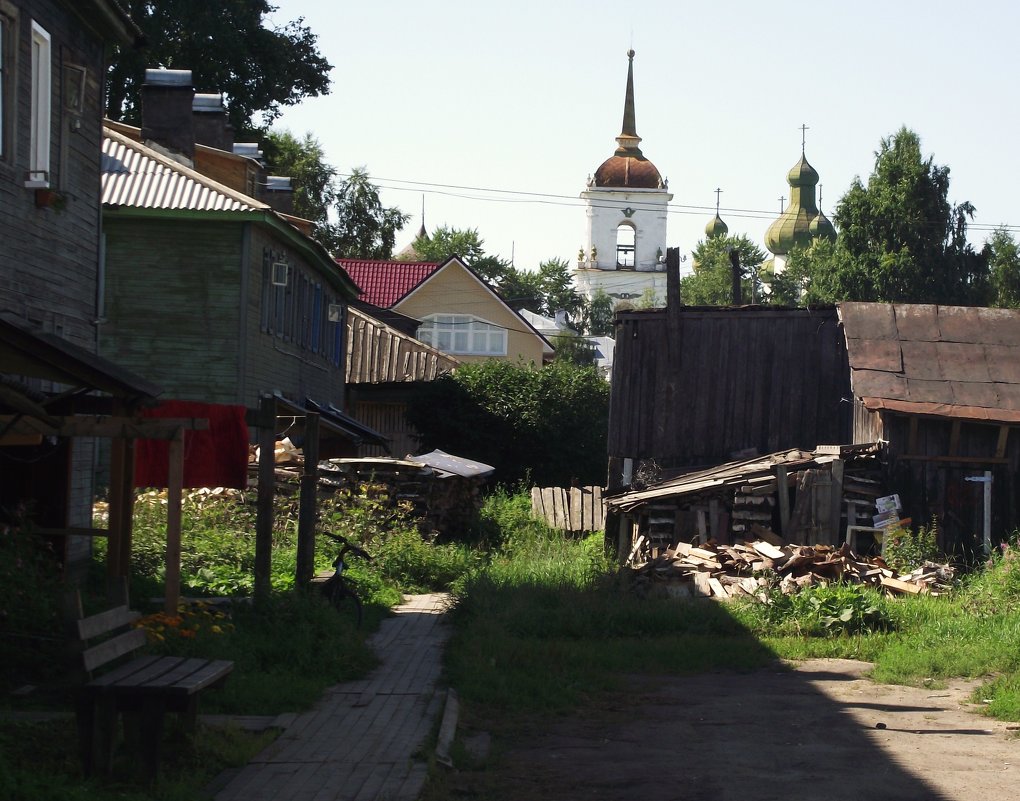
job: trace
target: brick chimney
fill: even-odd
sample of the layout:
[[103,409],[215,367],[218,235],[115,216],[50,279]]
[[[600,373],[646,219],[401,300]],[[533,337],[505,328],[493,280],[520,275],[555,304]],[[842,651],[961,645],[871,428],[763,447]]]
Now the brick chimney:
[[278,213],[294,216],[293,190],[290,177],[278,176],[267,176],[262,199]]
[[218,93],[214,94],[199,93],[194,95],[192,107],[195,143],[230,152],[234,143],[234,131],[228,120],[227,111],[223,102],[223,95]]
[[146,69],[145,82],[141,89],[142,124],[141,135],[143,141],[155,143],[170,151],[178,153],[190,160],[194,154],[195,134],[192,109],[195,92],[192,82],[191,70]]

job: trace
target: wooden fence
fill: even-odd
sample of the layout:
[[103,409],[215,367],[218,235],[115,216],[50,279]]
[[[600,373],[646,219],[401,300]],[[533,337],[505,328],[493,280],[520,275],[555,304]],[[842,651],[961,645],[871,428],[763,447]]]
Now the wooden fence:
[[544,520],[551,527],[573,533],[578,533],[605,530],[605,503],[603,499],[603,488],[598,486],[555,488],[542,488],[534,487],[531,491],[533,516]]

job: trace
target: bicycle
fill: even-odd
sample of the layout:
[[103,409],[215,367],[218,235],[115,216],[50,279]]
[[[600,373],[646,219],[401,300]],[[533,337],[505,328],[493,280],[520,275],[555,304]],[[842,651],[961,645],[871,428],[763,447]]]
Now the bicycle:
[[348,585],[344,574],[347,567],[345,556],[350,553],[367,561],[372,561],[373,557],[364,550],[341,535],[325,532],[321,533],[343,546],[333,562],[334,573],[322,585],[322,592],[332,605],[339,611],[345,599],[351,599],[355,607],[357,626],[361,627],[363,615],[363,607],[362,602],[355,591]]

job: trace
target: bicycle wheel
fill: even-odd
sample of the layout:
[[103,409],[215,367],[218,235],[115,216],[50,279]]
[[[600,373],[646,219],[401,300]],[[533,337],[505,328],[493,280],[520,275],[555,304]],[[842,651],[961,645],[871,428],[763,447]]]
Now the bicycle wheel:
[[334,608],[338,611],[342,611],[344,602],[349,599],[354,606],[356,617],[356,624],[360,628],[363,617],[363,607],[360,598],[342,582],[334,577],[328,580],[323,586],[323,591],[326,597]]

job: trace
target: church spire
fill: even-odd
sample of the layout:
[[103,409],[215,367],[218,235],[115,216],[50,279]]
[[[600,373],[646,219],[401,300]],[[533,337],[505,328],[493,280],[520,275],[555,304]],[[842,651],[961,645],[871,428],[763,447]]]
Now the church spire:
[[638,157],[642,155],[639,146],[641,139],[636,132],[633,74],[633,62],[635,51],[631,48],[628,52],[628,71],[625,98],[622,131],[617,140],[619,146],[615,155],[625,156],[629,155]]

